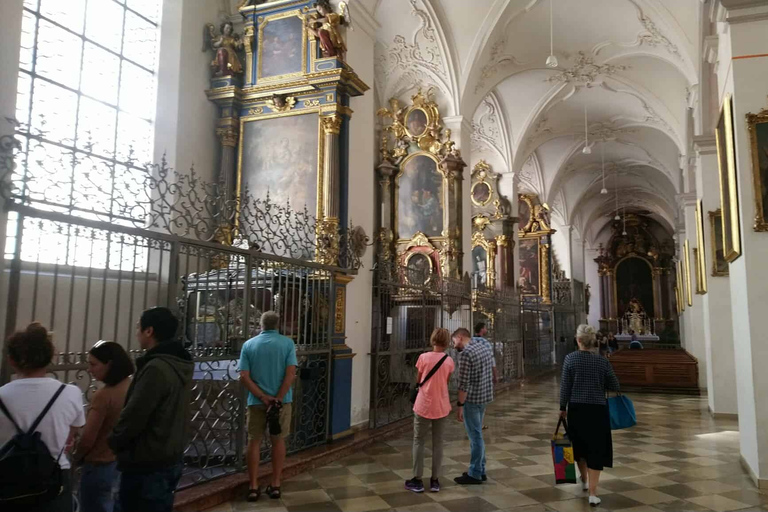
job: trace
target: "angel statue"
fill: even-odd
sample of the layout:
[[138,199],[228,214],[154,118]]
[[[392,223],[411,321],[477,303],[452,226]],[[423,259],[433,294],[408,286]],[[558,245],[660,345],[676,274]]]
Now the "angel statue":
[[340,15],[334,12],[329,0],[319,0],[315,5],[317,13],[312,15],[307,21],[308,30],[318,39],[321,49],[323,57],[339,57],[343,59],[347,50],[346,45],[340,33],[339,28],[342,25],[349,25],[351,20],[349,14],[346,2],[340,2]]
[[204,35],[204,42],[203,51],[210,50],[215,52],[215,59],[210,63],[216,77],[241,74],[243,69],[237,53],[244,45],[238,34],[233,33],[234,28],[232,23],[228,21],[221,24],[220,29],[220,35],[215,35],[215,26],[211,23],[205,24]]

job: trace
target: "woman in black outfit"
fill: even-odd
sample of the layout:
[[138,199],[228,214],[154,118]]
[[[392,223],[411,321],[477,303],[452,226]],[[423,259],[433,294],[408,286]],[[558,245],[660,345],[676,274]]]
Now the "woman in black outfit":
[[578,351],[568,355],[563,364],[560,397],[560,416],[567,419],[567,432],[574,449],[574,457],[580,470],[583,491],[589,490],[589,502],[591,506],[598,506],[601,501],[596,495],[600,474],[604,467],[612,467],[612,444],[609,415],[606,400],[606,390],[619,391],[619,382],[608,360],[592,352],[596,345],[594,328],[584,324],[578,326],[577,335]]

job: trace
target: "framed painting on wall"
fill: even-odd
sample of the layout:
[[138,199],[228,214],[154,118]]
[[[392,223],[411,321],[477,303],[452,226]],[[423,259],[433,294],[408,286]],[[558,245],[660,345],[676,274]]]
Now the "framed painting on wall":
[[684,256],[683,260],[684,266],[684,273],[686,294],[686,300],[689,307],[693,306],[692,280],[691,277],[690,254],[690,249],[688,239],[686,239],[684,243]]
[[683,264],[682,259],[677,261],[676,275],[676,279],[677,287],[679,294],[678,303],[680,312],[683,312],[685,309],[685,297],[683,271]]
[[443,230],[443,176],[438,169],[438,163],[435,157],[428,153],[415,153],[405,159],[396,178],[396,201],[395,222],[397,229],[397,237],[401,240],[409,240],[417,233],[422,233],[428,237],[441,237]]
[[710,226],[712,269],[711,275],[714,277],[729,276],[729,266],[724,257],[723,232],[722,228],[721,209],[714,211],[709,211]]
[[520,239],[519,244],[520,276],[518,280],[518,290],[520,294],[527,295],[540,295],[540,274],[539,237],[532,238]]
[[696,226],[697,246],[694,250],[695,258],[696,280],[696,294],[707,294],[707,278],[705,253],[704,232],[703,209],[702,201],[698,199],[696,207]]
[[731,262],[740,256],[741,250],[739,212],[735,157],[732,100],[731,95],[727,94],[725,98],[716,130],[716,141],[717,145],[723,232],[724,254],[726,261]]
[[266,17],[259,26],[258,45],[257,80],[277,80],[303,74],[306,68],[306,53],[307,39],[304,20],[300,11],[296,10],[276,14]]
[[757,114],[746,114],[750,139],[753,172],[756,214],[753,227],[755,231],[768,231],[768,109],[764,109]]

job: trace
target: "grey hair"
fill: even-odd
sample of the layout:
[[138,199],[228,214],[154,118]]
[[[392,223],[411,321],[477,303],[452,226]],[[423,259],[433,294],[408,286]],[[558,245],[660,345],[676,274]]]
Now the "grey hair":
[[278,326],[279,322],[279,316],[276,312],[272,311],[267,311],[262,314],[260,321],[261,326],[263,330],[276,330]]
[[594,348],[596,345],[596,333],[595,328],[586,324],[582,324],[578,326],[576,336],[577,340],[586,348]]

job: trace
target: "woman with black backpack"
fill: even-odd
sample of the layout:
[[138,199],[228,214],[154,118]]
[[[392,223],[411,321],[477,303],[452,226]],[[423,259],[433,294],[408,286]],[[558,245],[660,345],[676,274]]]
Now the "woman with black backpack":
[[54,348],[50,334],[40,323],[32,323],[23,331],[16,332],[8,340],[6,346],[10,365],[15,374],[15,379],[0,388],[0,510],[6,512],[28,510],[43,512],[72,512],[73,504],[69,461],[66,452],[71,449],[77,430],[85,424],[82,392],[76,386],[63,384],[47,375],[47,368],[53,360]]

